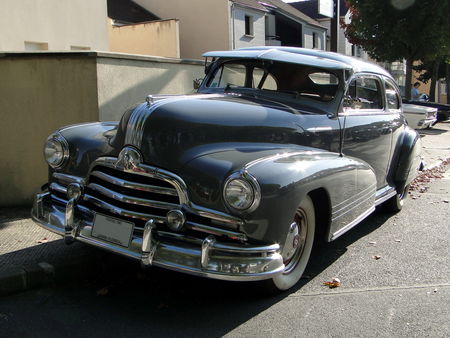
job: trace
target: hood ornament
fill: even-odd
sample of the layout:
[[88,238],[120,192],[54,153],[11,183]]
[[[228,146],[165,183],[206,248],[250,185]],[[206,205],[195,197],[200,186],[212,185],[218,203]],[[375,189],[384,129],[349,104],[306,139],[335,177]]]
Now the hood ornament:
[[132,171],[139,171],[139,164],[142,163],[142,157],[139,151],[136,149],[132,147],[126,147],[121,150],[121,151],[115,164],[115,168],[117,168]]

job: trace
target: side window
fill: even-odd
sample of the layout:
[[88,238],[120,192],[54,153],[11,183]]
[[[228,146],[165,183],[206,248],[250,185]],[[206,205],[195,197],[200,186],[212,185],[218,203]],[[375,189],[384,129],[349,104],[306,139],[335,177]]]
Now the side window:
[[246,71],[246,67],[243,65],[234,64],[228,65],[225,64],[217,70],[214,76],[209,85],[211,87],[224,88],[228,86],[236,87],[237,86],[244,87],[245,85]]
[[368,76],[361,76],[351,81],[346,96],[346,101],[344,107],[352,109],[382,109],[383,107],[382,92],[379,80],[376,78]]
[[385,80],[385,89],[386,93],[387,105],[389,110],[396,110],[400,109],[401,105],[401,102],[400,97],[395,87],[389,80]]
[[253,70],[253,88],[257,88],[271,90],[277,90],[278,86],[276,81],[272,75],[268,74],[264,75],[264,70],[260,68],[255,67]]

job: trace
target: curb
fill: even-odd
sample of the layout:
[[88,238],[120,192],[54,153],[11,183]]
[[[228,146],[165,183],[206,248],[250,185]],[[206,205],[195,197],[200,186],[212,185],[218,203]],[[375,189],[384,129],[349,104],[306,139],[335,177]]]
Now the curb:
[[76,259],[67,261],[63,263],[53,265],[47,262],[38,262],[40,263],[12,267],[0,272],[0,296],[8,295],[36,288],[50,286],[87,277],[101,269],[100,255],[91,255],[80,256]]

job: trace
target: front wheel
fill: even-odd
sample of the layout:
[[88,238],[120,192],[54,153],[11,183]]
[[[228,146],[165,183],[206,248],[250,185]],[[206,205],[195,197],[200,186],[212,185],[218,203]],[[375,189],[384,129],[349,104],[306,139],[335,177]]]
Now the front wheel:
[[285,243],[281,253],[284,261],[285,267],[284,271],[272,279],[265,281],[267,289],[272,293],[276,293],[282,291],[287,290],[294,286],[301,278],[308,262],[313,246],[315,231],[315,214],[313,202],[309,196],[306,196],[297,209],[287,234]]

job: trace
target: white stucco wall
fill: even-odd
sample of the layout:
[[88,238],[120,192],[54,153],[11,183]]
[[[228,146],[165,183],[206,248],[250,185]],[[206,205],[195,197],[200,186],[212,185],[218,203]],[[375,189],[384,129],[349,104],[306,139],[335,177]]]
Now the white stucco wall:
[[[240,48],[254,46],[261,46],[265,45],[265,12],[250,9],[237,6],[233,6],[232,9],[231,20],[232,30],[234,33],[234,46],[231,48]],[[253,36],[249,36],[245,35],[245,17],[246,15],[251,17],[253,20]]]
[[26,51],[25,43],[29,42],[27,49],[39,49],[36,43],[40,43],[43,49],[54,50],[70,50],[74,47],[81,47],[93,50],[108,50],[107,15],[107,4],[105,0],[0,0],[0,51]]
[[202,59],[201,55],[205,52],[213,50],[228,50],[230,45],[229,24],[229,7],[228,0],[134,0],[134,2],[153,13],[162,19],[179,19],[180,49],[180,58]]

